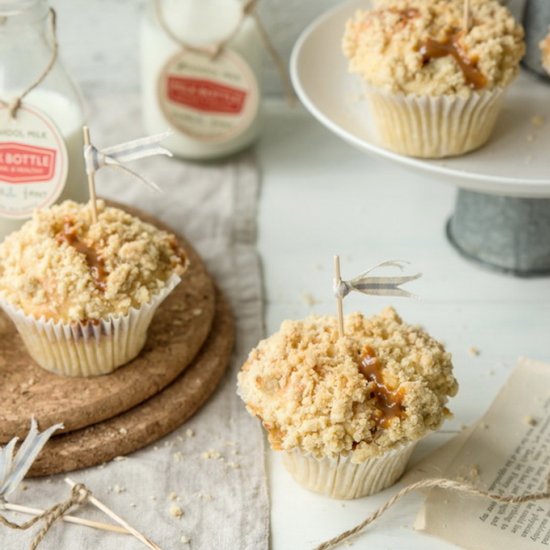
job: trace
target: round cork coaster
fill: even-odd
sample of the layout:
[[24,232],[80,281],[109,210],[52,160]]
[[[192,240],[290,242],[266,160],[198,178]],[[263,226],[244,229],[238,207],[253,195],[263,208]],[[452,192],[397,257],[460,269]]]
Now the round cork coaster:
[[31,469],[29,477],[35,477],[60,473],[93,466],[109,461],[116,457],[131,453],[152,443],[178,427],[197,411],[213,392],[220,381],[230,361],[234,340],[234,324],[227,302],[218,293],[215,318],[211,332],[204,346],[190,366],[170,385],[158,394],[136,407],[120,415],[95,425],[73,432],[53,437],[43,449]]
[[[15,436],[22,437],[27,433],[31,416],[35,417],[42,429],[61,421],[68,432],[95,424],[124,412],[151,397],[172,382],[191,362],[201,348],[211,329],[215,307],[215,293],[213,283],[200,257],[185,239],[177,235],[181,245],[190,258],[190,266],[180,283],[158,309],[150,327],[146,344],[140,355],[126,365],[107,375],[90,378],[71,378],[53,374],[37,366],[29,356],[13,324],[2,313],[0,322],[0,445]],[[121,208],[162,229],[174,233],[168,226],[140,211],[118,204]]]

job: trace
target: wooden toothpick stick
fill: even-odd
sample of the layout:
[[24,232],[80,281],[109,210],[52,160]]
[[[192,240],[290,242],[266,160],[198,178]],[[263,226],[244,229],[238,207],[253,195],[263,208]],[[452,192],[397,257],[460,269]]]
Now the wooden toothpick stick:
[[[92,495],[89,495],[88,501],[106,514],[132,534],[134,537],[145,545],[153,550],[161,550],[160,547],[146,537],[141,533],[131,526],[122,518]],[[69,478],[65,478],[64,480],[69,486],[73,487],[77,484]]]
[[[116,525],[109,524],[88,520],[86,519],[68,515],[63,515],[61,519],[65,522],[107,531],[129,535],[132,534],[124,528]],[[7,510],[19,513],[35,516],[43,514],[45,510],[9,503],[5,503],[3,507]]]
[[[92,210],[92,215],[93,223],[97,223],[98,216],[97,213],[96,195],[94,174],[90,172],[87,174],[88,180],[89,193]],[[83,126],[83,130],[84,142],[85,146],[90,146],[91,144],[89,128],[87,126]]]
[[[338,293],[336,293],[337,305],[338,329],[340,338],[344,336],[344,328],[343,305],[343,297]],[[341,283],[340,260],[337,254],[334,258],[334,286],[336,290]]]
[[466,33],[468,33],[470,29],[471,21],[471,19],[470,0],[464,0],[463,24],[463,27]]

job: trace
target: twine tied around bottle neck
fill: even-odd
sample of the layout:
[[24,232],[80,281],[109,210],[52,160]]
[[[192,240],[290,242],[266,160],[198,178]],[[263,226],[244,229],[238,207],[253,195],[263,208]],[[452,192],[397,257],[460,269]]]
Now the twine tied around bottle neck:
[[41,84],[50,72],[57,61],[59,46],[57,36],[57,16],[54,9],[50,7],[49,11],[50,29],[52,40],[52,53],[49,62],[37,78],[15,98],[8,102],[0,99],[0,104],[8,108],[10,117],[15,120],[18,111],[22,104],[23,99],[33,90]]
[[257,31],[264,46],[278,70],[280,79],[287,102],[291,105],[295,104],[296,98],[284,61],[274,45],[262,21],[257,12],[257,8],[258,0],[244,0],[239,19],[233,30],[224,37],[216,42],[205,46],[196,46],[185,41],[174,32],[167,23],[162,10],[161,0],[154,0],[155,13],[158,22],[163,31],[183,50],[201,54],[208,56],[211,60],[215,60],[224,50],[235,36],[239,33],[243,24],[247,17],[252,17],[256,25]]
[[[87,502],[91,493],[84,484],[77,484],[72,488],[70,497],[66,500],[55,505],[46,510],[42,513],[23,523],[19,524],[11,521],[0,514],[0,524],[15,530],[26,530],[33,526],[40,521],[44,522],[43,526],[34,538],[30,546],[30,550],[35,550],[56,521],[62,518],[65,513],[71,508],[80,506]],[[2,508],[2,502],[0,498],[0,511]]]

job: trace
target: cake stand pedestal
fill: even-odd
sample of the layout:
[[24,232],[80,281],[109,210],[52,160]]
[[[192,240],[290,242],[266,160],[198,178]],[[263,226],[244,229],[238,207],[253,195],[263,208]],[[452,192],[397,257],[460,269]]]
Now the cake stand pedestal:
[[519,198],[493,195],[459,189],[453,214],[446,226],[447,238],[456,250],[467,259],[475,261],[487,267],[518,276],[550,275],[550,199]]
[[436,181],[456,185],[459,189],[455,210],[447,226],[447,234],[451,243],[464,257],[507,273],[523,276],[550,274],[550,159],[548,153],[550,142],[550,87],[547,82],[525,71],[508,89],[504,107],[489,143],[478,150],[456,158],[427,160],[409,157],[392,152],[380,145],[360,78],[349,74],[346,61],[340,49],[346,22],[359,9],[367,10],[373,6],[371,0],[350,0],[338,5],[315,20],[301,34],[292,53],[290,68],[292,80],[298,95],[307,109],[332,132],[364,152],[404,166]]

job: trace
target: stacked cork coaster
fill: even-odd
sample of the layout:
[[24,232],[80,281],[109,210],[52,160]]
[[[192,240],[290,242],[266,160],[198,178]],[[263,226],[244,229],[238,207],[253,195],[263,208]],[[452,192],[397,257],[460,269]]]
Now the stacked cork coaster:
[[[50,440],[31,470],[31,475],[37,476],[69,471],[99,464],[118,456],[128,454],[157,440],[184,423],[207,399],[217,386],[229,362],[233,346],[234,330],[231,312],[223,296],[215,290],[214,284],[198,254],[183,237],[177,236],[190,259],[190,267],[183,280],[159,308],[149,330],[147,343],[137,358],[109,375],[90,378],[72,378],[55,375],[37,366],[28,355],[12,323],[4,316],[0,316],[0,401],[3,405],[0,411],[0,446],[14,436],[25,437],[32,416],[37,419],[41,430],[59,421],[65,425],[64,430]],[[125,207],[127,211],[160,228],[175,233],[169,227],[141,212]]]

